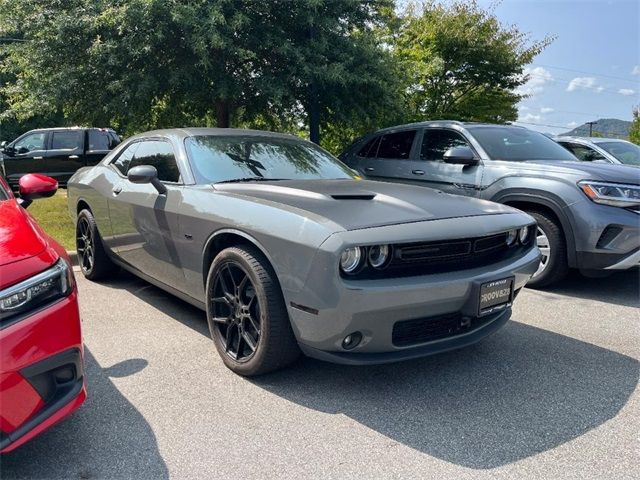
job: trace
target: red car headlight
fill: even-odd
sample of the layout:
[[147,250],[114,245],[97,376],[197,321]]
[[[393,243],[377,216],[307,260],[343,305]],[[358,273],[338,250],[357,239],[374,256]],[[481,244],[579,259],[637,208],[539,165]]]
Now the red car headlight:
[[74,286],[74,279],[72,271],[66,261],[60,259],[55,265],[47,270],[25,280],[17,284],[0,291],[0,323],[8,319],[23,315],[43,305],[70,294]]

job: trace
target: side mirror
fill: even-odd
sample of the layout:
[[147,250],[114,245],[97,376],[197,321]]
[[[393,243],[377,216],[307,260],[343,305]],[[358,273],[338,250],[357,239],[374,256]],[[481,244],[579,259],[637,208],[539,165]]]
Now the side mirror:
[[22,206],[26,208],[31,204],[34,199],[51,197],[55,194],[58,188],[58,182],[53,178],[40,174],[25,174],[19,180],[19,192]]
[[3,141],[1,142],[0,143],[0,148],[3,149],[5,148],[8,143],[7,141]]
[[165,185],[160,182],[157,177],[157,172],[156,168],[150,165],[140,165],[130,169],[128,172],[127,177],[130,182],[137,184],[152,184],[160,194],[164,194],[167,192]]
[[443,162],[451,164],[470,165],[474,165],[478,164],[478,160],[473,152],[470,147],[464,146],[449,148],[445,153],[443,157]]

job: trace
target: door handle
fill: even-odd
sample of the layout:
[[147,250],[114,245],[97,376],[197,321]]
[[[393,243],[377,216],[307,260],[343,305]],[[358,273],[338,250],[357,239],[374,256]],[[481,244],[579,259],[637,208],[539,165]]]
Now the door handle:
[[116,196],[122,191],[122,187],[118,186],[117,186],[113,188],[112,191],[115,197]]
[[364,168],[365,172],[373,172],[375,169],[372,167],[366,167]]
[[45,157],[39,156],[34,156],[33,159],[36,160],[41,160]]
[[79,156],[77,155],[71,155],[67,158],[72,159],[79,159]]
[[412,173],[415,175],[423,175],[426,173],[422,170],[412,170]]

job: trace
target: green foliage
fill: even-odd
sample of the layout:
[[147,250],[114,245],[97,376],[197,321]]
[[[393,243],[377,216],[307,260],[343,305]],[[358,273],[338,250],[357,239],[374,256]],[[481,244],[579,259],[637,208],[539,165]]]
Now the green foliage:
[[549,41],[532,43],[514,27],[503,28],[492,13],[481,10],[474,2],[446,6],[428,2],[422,9],[412,6],[399,16],[392,0],[49,0],[0,0],[1,36],[26,40],[0,44],[0,126],[3,138],[17,135],[19,127],[78,124],[113,127],[126,136],[147,129],[191,125],[265,128],[305,135],[311,124],[320,124],[323,145],[336,154],[355,138],[377,128],[410,121],[440,118],[504,121],[516,119],[517,87],[524,83],[523,68]]
[[640,145],[640,107],[635,107],[633,110],[633,119],[632,124],[629,131],[629,140],[635,144]]
[[517,119],[516,104],[524,97],[514,91],[529,79],[523,73],[524,67],[550,43],[551,39],[531,43],[528,37],[513,26],[503,27],[492,12],[481,9],[475,1],[454,2],[448,6],[433,2],[426,3],[421,9],[412,3],[400,18],[397,27],[390,32],[391,40],[395,45],[394,53],[406,76],[404,98],[408,116],[414,120],[445,118],[450,119],[502,122]]

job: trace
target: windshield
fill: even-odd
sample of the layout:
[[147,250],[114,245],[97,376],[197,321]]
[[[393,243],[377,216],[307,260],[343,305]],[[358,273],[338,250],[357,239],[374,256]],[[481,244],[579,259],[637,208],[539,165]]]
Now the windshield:
[[640,166],[640,147],[634,144],[626,142],[598,142],[597,145],[612,155],[621,162],[625,164]]
[[501,126],[489,127],[470,127],[469,131],[480,144],[492,160],[520,161],[531,160],[548,160],[577,161],[576,157],[554,141],[543,134],[519,127],[505,127]]
[[184,144],[198,183],[210,183],[236,181],[300,179],[351,179],[356,177],[347,166],[317,146],[301,140],[250,136],[194,136],[186,139]]

